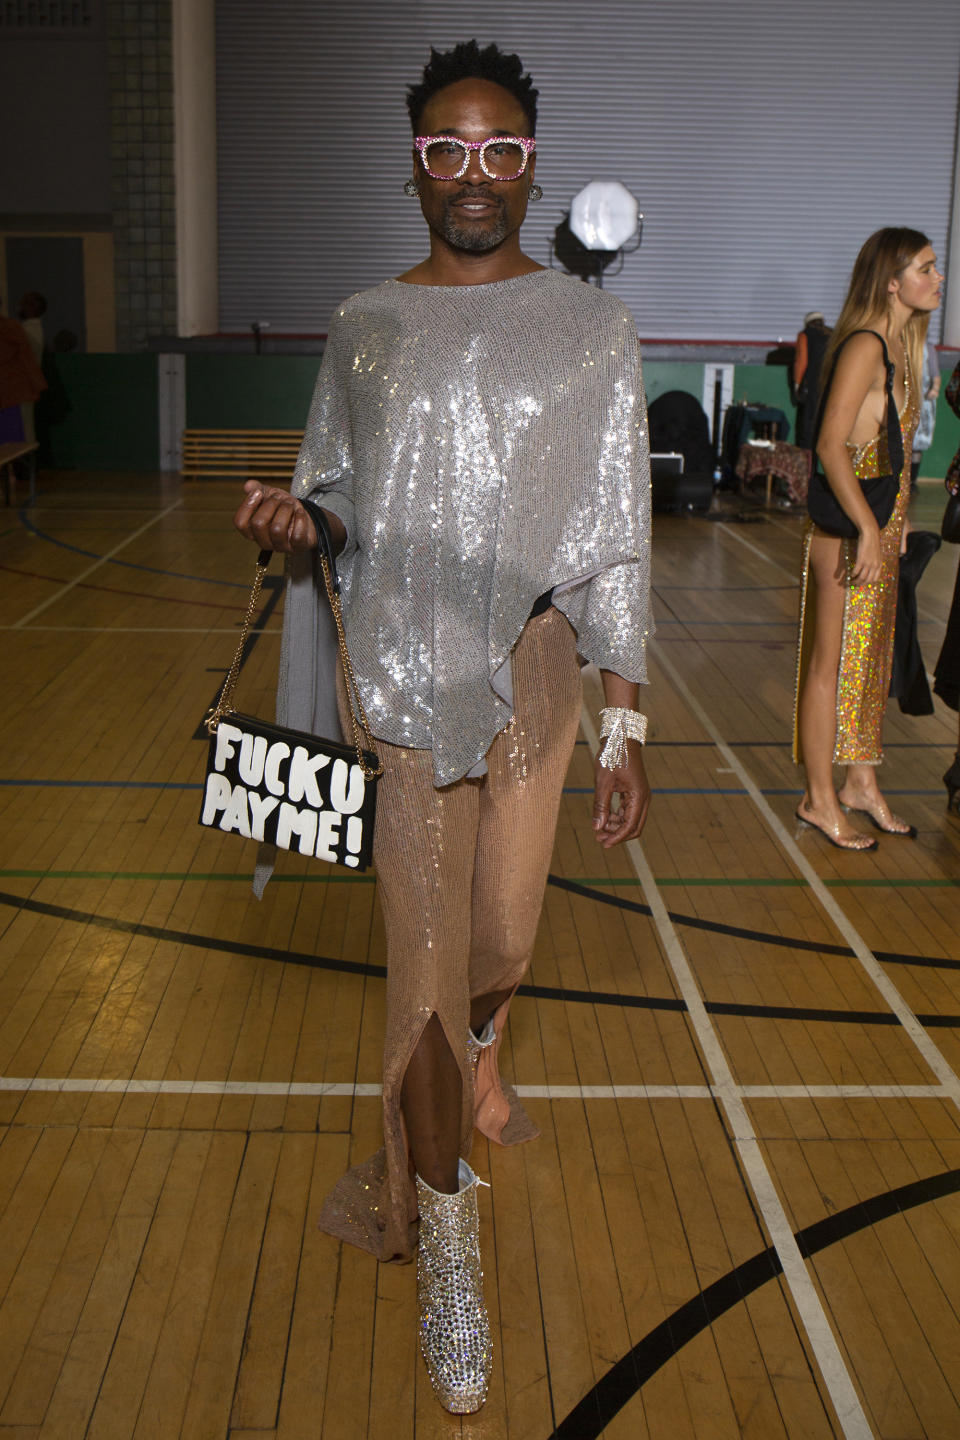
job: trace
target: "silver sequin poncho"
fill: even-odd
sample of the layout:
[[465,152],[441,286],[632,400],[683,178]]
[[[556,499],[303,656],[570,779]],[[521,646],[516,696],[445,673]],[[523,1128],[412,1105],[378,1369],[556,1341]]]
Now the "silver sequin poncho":
[[[582,656],[631,680],[645,682],[649,612],[650,540],[649,449],[636,329],[631,314],[616,298],[551,269],[484,285],[437,287],[390,281],[347,299],[333,319],[293,484],[294,495],[313,498],[342,519],[349,538],[339,561],[348,647],[374,735],[391,743],[432,750],[437,786],[483,771],[485,753],[512,713],[509,655],[539,595],[555,586],[554,602],[575,628]],[[319,656],[323,618],[312,563],[298,556],[289,567],[278,711],[282,723],[329,735],[331,678]]]

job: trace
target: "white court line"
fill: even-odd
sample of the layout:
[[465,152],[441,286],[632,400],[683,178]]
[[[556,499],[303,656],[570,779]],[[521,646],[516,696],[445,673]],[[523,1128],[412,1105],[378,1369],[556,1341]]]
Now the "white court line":
[[891,1084],[869,1085],[747,1085],[738,1087],[740,1095],[745,1099],[887,1099],[936,1099],[941,1101],[949,1098],[941,1085],[905,1085]]
[[930,1038],[855,927],[780,820],[734,751],[726,745],[720,733],[660,647],[653,642],[658,662],[691,712],[714,743],[725,764],[740,780],[773,836],[806,880],[812,895],[855,954],[857,960],[898,1020],[946,1092],[949,1099],[960,1109],[960,1079],[943,1054]]
[[[379,1097],[382,1092],[381,1084],[348,1082],[176,1081],[91,1077],[0,1077],[0,1092],[17,1093],[53,1092],[57,1093],[168,1094],[195,1095],[309,1097],[332,1096],[358,1098]],[[515,1089],[522,1099],[575,1100],[677,1099],[682,1100],[719,1099],[721,1087],[705,1085],[548,1085],[517,1085]],[[944,1099],[942,1088],[934,1085],[813,1085],[758,1085],[733,1087],[743,1099],[876,1099],[881,1098]]]
[[[847,1440],[872,1440],[873,1431],[863,1409],[827,1315],[797,1242],[717,1033],[707,1013],[704,1002],[641,846],[635,840],[625,844],[651,912],[662,946],[687,1009],[717,1101],[724,1111],[748,1183],[783,1270],[783,1275]],[[592,754],[596,756],[600,744],[592,720],[584,706],[581,725]]]
[[[802,532],[794,529],[783,522],[771,516],[765,516],[766,522],[790,535],[794,538],[802,538]],[[923,609],[918,603],[917,610],[918,617],[927,621],[946,626],[945,616],[937,615]],[[788,574],[792,573],[782,566],[778,566],[783,574]],[[931,686],[933,677],[929,675]],[[739,536],[734,537],[738,539],[743,539]],[[771,561],[771,563],[777,564],[777,562]]]
[[37,1077],[30,1078],[0,1077],[0,1092],[43,1092],[76,1093],[217,1095],[222,1096],[322,1096],[326,1095],[358,1097],[381,1096],[381,1084],[220,1081],[165,1081],[109,1078]]
[[178,500],[154,516],[147,522],[102,556],[73,579],[59,587],[57,592],[25,615],[10,628],[19,629],[27,625],[34,617],[62,599],[73,588],[81,583],[101,566],[153,526],[182,505],[182,500]]
[[737,542],[761,559],[778,570],[794,583],[799,590],[799,575],[795,572],[789,570],[748,540],[737,531],[724,522],[719,522],[715,528],[724,536]]

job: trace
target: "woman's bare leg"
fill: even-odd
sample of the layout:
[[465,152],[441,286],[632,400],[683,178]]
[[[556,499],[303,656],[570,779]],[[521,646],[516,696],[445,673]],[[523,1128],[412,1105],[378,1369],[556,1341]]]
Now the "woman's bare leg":
[[873,843],[852,825],[844,811],[834,786],[833,759],[836,743],[837,680],[841,655],[846,577],[842,542],[832,537],[817,534],[811,539],[809,552],[810,582],[816,587],[815,632],[799,703],[798,720],[807,787],[798,812],[841,845],[855,850]]

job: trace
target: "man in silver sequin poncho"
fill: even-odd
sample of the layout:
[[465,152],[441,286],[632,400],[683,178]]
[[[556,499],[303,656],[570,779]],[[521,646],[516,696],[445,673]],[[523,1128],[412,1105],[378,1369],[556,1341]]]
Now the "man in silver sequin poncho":
[[410,1257],[417,1240],[422,1352],[439,1399],[452,1412],[474,1411],[485,1398],[491,1363],[490,1332],[479,1282],[476,1177],[466,1163],[474,1126],[503,1145],[532,1138],[537,1130],[497,1071],[497,1055],[511,997],[530,962],[563,783],[580,719],[580,661],[600,666],[610,742],[596,766],[595,834],[604,847],[638,835],[650,800],[640,750],[646,724],[636,709],[649,632],[650,468],[636,324],[616,298],[535,262],[520,250],[519,231],[534,182],[536,94],[518,59],[471,42],[432,59],[408,101],[414,131],[413,178],[404,188],[418,197],[430,232],[430,255],[409,273],[346,300],[334,316],[291,494],[250,482],[236,524],[251,540],[290,554],[277,718],[297,728],[328,734],[332,673],[321,660],[326,619],[315,569],[316,531],[301,499],[320,504],[338,545],[347,643],[382,765],[374,855],[389,947],[383,1094],[384,1149],[346,1174],[326,1201],[320,1225],[385,1259]]

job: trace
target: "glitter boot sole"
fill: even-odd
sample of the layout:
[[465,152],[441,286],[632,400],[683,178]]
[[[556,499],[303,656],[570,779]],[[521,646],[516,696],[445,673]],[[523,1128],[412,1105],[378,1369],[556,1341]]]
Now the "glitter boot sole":
[[420,1346],[431,1383],[441,1404],[452,1414],[468,1414],[480,1409],[487,1397],[492,1359],[489,1323],[483,1298],[477,1202],[478,1179],[462,1158],[459,1163],[459,1193],[451,1195],[435,1191],[417,1175],[416,1184],[420,1216],[417,1264]]

